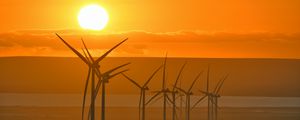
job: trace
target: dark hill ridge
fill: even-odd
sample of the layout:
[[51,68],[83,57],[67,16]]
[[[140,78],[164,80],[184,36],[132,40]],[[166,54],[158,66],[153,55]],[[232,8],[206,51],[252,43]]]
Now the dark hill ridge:
[[[211,89],[219,79],[227,74],[231,74],[226,82],[225,82],[222,94],[232,96],[267,96],[290,97],[300,97],[300,59],[244,59],[192,58],[168,58],[167,69],[167,73],[168,85],[171,86],[182,64],[187,60],[188,63],[183,73],[182,82],[182,87],[186,89],[198,72],[205,71],[196,85],[194,90],[196,94],[199,94],[196,89],[205,89],[205,82],[208,63],[211,65]],[[19,93],[83,93],[84,82],[87,72],[87,68],[84,63],[77,58],[49,57],[2,57],[0,60],[0,92]],[[132,63],[127,67],[131,70],[125,74],[137,79],[139,83],[143,83],[146,78],[158,67],[163,63],[163,58],[131,58],[118,57],[114,58],[106,58],[103,62],[102,69],[106,70],[113,67],[128,62]],[[137,94],[138,90],[134,86],[121,76],[119,76],[109,82],[108,89],[109,94]],[[162,72],[160,71],[159,73],[150,84],[150,89],[155,90],[159,89],[161,85],[161,80]]]

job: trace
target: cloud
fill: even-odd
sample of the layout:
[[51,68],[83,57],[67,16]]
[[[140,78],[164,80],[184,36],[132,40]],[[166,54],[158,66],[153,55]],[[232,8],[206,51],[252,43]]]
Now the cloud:
[[100,55],[117,43],[126,38],[130,38],[127,42],[114,51],[111,55],[114,56],[163,56],[166,51],[173,57],[231,57],[235,58],[239,57],[278,58],[300,58],[300,33],[278,33],[262,32],[240,33],[215,32],[211,33],[198,31],[184,31],[160,33],[154,33],[143,31],[133,31],[114,33],[83,33],[82,31],[68,30],[27,30],[23,31],[19,31],[3,33],[0,34],[0,52],[3,53],[2,56],[16,56],[20,55],[47,56],[69,56],[74,54],[67,49],[54,33],[59,33],[62,37],[76,48],[81,49],[82,47],[81,38],[83,38],[94,55]]

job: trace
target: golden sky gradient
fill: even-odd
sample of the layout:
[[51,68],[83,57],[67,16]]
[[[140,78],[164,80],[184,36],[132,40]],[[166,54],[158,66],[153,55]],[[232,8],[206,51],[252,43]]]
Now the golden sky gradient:
[[[169,51],[171,56],[180,57],[249,57],[272,58],[300,58],[300,0],[191,0],[187,1],[165,0],[78,0],[11,0],[7,1],[1,0],[0,3],[0,50],[1,56],[66,56],[73,55],[56,37],[53,33],[58,32],[70,42],[78,48],[82,47],[79,40],[82,36],[97,55],[128,36],[129,41],[111,56],[163,56],[165,51]],[[80,9],[85,6],[94,3],[98,3],[108,11],[110,17],[110,21],[105,29],[97,33],[91,33],[82,31],[77,21],[77,15]]]

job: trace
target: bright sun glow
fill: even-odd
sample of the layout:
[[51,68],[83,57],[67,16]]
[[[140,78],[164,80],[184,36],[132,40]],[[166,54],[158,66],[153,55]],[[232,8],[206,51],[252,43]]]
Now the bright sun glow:
[[109,19],[109,18],[108,14],[104,8],[100,6],[95,4],[96,5],[89,5],[81,9],[78,16],[78,21],[81,27],[85,29],[94,30],[103,30],[106,25]]

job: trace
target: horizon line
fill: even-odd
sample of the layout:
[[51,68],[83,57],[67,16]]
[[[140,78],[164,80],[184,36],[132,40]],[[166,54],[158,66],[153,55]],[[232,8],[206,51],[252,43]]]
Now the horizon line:
[[[185,58],[190,59],[271,59],[288,60],[300,60],[300,58],[286,58],[270,57],[243,57],[245,58],[239,57],[197,57],[181,56],[182,57],[176,56],[168,56],[168,58],[173,58],[177,59],[175,58],[181,59]],[[23,55],[25,56],[20,55],[22,56],[0,56],[0,58],[79,58],[75,56],[31,56]],[[107,58],[165,58],[165,56],[160,56],[162,57],[156,56],[107,56]],[[98,57],[100,56],[95,56],[95,58]]]

